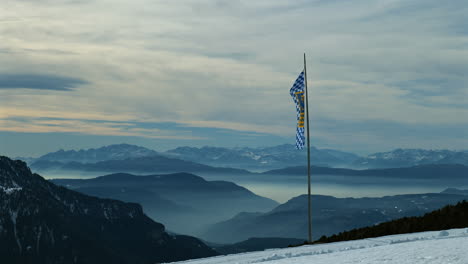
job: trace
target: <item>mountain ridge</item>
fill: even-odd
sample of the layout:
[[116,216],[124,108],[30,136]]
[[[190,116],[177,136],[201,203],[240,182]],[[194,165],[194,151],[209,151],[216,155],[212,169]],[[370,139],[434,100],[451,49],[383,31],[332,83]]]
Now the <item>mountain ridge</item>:
[[[122,143],[95,148],[75,150],[61,150],[45,154],[38,158],[23,158],[31,164],[36,163],[35,167],[41,168],[61,166],[58,162],[65,164],[70,162],[69,167],[79,167],[79,164],[95,163],[113,160],[123,160],[147,157],[159,157],[172,158],[217,167],[242,168],[255,171],[261,171],[277,169],[293,166],[301,166],[306,164],[306,152],[296,150],[293,144],[284,144],[275,146],[254,148],[246,147],[229,148],[208,146],[200,147],[183,146],[161,152],[139,146]],[[312,165],[326,167],[360,169],[397,168],[431,164],[462,164],[468,166],[468,151],[413,149],[396,149],[385,152],[378,152],[362,157],[350,152],[331,149],[321,149],[311,146]]]
[[[275,146],[258,148],[251,148],[247,147],[241,148],[231,148],[211,147],[207,146],[199,148],[195,147],[180,147],[164,152],[169,156],[176,157],[181,159],[199,162],[204,164],[222,166],[238,167],[256,170],[263,169],[280,168],[290,164],[297,165],[304,164],[306,160],[306,152],[298,150],[291,144],[284,144]],[[336,166],[350,163],[360,157],[352,153],[328,149],[319,149],[311,146],[312,158],[312,163],[319,165]]]
[[[229,218],[242,211],[261,211],[265,212],[277,206],[277,202],[265,197],[259,196],[247,189],[234,183],[225,181],[208,181],[201,177],[193,174],[187,173],[158,174],[141,176],[125,173],[116,173],[89,179],[51,179],[53,183],[90,195],[106,198],[110,198],[142,204],[144,211],[155,220],[165,223],[171,231],[195,235],[202,226]],[[187,223],[185,219],[194,220]]]
[[[426,193],[424,194],[412,194],[376,197],[352,198],[340,198],[324,195],[312,195],[312,225],[314,229],[313,235],[315,240],[324,235],[331,235],[343,231],[361,227],[369,226],[383,222],[407,216],[417,216],[456,202],[467,199],[467,195],[440,193]],[[294,237],[306,240],[307,228],[307,195],[302,195],[293,198],[268,212],[256,214],[239,214],[230,219],[211,226],[201,235],[202,239],[215,242],[237,242],[245,240],[251,237]]]
[[187,236],[177,236],[169,235],[162,224],[155,222],[145,215],[140,205],[133,203],[127,203],[110,199],[102,199],[82,194],[56,185],[31,172],[23,161],[15,161],[0,155],[0,254],[6,263],[85,263],[89,264],[100,263],[152,263],[164,261],[172,261],[217,255],[214,251],[205,245],[200,240]]
[[106,160],[93,163],[82,163],[74,161],[66,163],[56,161],[42,160],[35,161],[31,166],[34,169],[42,171],[53,170],[83,171],[94,172],[138,172],[153,173],[176,172],[202,172],[215,173],[220,172],[225,173],[248,174],[251,172],[241,169],[218,167],[214,167],[189,161],[182,160],[158,155],[154,156],[146,156],[134,158],[130,158],[121,160]]
[[361,168],[386,168],[407,167],[430,164],[460,164],[468,166],[468,151],[435,150],[417,149],[403,149],[399,148],[388,152],[379,152],[371,154],[366,157],[359,158],[352,163],[350,167]]
[[[294,145],[290,144],[286,144],[274,146],[253,148],[248,147],[238,148],[232,148],[205,146],[201,148],[185,146],[179,147],[162,152],[158,152],[144,147],[122,143],[95,148],[75,150],[65,150],[61,149],[57,151],[48,153],[34,159],[28,157],[27,160],[31,165],[35,162],[44,163],[48,162],[73,163],[95,163],[110,160],[122,160],[136,158],[155,156],[162,156],[168,158],[174,158],[186,161],[194,162],[217,167],[237,167],[256,170],[265,169],[281,168],[289,164],[304,164],[306,155],[306,151],[300,151],[296,150]],[[360,157],[352,153],[329,149],[319,149],[311,146],[312,158],[313,156],[312,164],[334,166],[348,164]]]
[[339,233],[328,237],[324,236],[317,241],[319,243],[326,243],[342,241],[346,241],[377,237],[392,235],[414,233],[418,232],[442,230],[468,227],[468,202],[464,200],[454,205],[449,205],[444,207],[417,217],[406,217],[378,224],[378,225],[355,229]]
[[122,160],[130,158],[159,155],[159,153],[153,150],[140,146],[123,143],[121,144],[117,144],[109,145],[97,148],[82,149],[76,150],[66,150],[61,149],[55,152],[48,153],[37,158],[39,160],[45,160],[63,162],[68,162],[73,161],[83,163],[93,163],[101,161],[110,160]]

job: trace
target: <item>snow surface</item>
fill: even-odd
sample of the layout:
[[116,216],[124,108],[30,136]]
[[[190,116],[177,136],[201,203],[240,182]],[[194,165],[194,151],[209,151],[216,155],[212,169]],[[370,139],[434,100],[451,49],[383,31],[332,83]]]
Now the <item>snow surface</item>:
[[263,251],[238,254],[201,259],[190,260],[177,263],[202,264],[238,264],[257,263],[280,264],[292,263],[299,264],[313,263],[314,264],[328,264],[332,263],[347,264],[366,264],[381,263],[416,264],[429,263],[433,264],[437,263],[452,264],[468,264],[468,228],[439,231],[396,235],[360,240],[333,243],[281,249],[271,249]]
[[20,187],[8,188],[1,186],[0,187],[0,191],[1,191],[9,195],[17,191],[21,191],[23,189]]

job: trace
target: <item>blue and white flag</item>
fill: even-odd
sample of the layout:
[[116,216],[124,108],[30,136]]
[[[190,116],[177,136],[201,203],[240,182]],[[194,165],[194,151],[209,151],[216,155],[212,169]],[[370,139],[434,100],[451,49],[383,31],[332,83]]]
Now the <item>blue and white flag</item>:
[[290,90],[290,94],[292,97],[296,105],[297,114],[296,143],[296,149],[303,149],[305,145],[305,132],[304,128],[305,112],[305,103],[304,99],[305,89],[304,75],[304,71],[301,72]]

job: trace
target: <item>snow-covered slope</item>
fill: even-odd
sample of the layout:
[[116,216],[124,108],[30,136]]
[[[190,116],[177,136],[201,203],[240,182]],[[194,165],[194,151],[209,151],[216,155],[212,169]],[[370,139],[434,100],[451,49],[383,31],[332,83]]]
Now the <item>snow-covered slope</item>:
[[355,264],[396,263],[400,264],[437,263],[468,264],[468,228],[462,229],[454,229],[443,231],[427,232],[389,236],[359,240],[315,245],[281,249],[273,249],[264,251],[215,257],[181,262],[178,263],[203,264],[238,264],[257,263],[280,264],[292,263],[299,264],[313,263],[316,264],[327,264],[331,263],[342,264]]

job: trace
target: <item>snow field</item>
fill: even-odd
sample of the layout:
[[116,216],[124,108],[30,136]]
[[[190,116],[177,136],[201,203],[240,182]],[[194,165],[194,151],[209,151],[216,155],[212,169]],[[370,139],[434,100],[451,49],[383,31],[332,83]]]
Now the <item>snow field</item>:
[[450,264],[468,264],[468,228],[459,229],[396,235],[358,240],[281,249],[271,249],[263,251],[238,254],[201,259],[191,260],[177,263],[198,264],[246,264],[255,263],[284,264],[288,263],[303,264],[309,263],[320,264],[340,263],[341,264],[363,264],[384,263],[388,264],[392,263],[405,264],[433,264],[437,263]]

